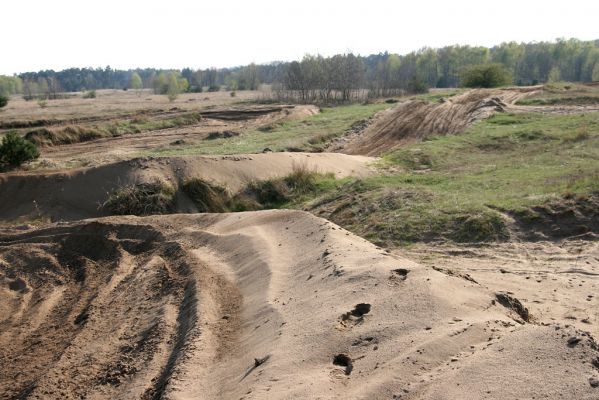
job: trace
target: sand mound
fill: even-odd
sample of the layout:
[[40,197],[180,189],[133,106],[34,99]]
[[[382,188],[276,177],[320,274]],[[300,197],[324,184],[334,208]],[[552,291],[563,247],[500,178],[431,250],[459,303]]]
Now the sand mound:
[[500,399],[560,397],[583,399],[597,398],[599,388],[593,387],[599,375],[597,345],[588,334],[558,325],[542,326],[534,314],[526,324],[517,313],[499,304],[497,295],[468,280],[445,274],[388,254],[331,223],[302,212],[268,211],[247,213],[106,218],[51,226],[42,230],[0,234],[0,370],[0,392],[7,398],[143,398],[147,399],[230,398],[433,398],[437,399],[478,398]]
[[[136,159],[95,167],[48,173],[12,173],[0,175],[0,219],[10,221],[20,218],[49,218],[53,220],[72,220],[107,215],[99,207],[114,189],[129,185],[159,181],[170,183],[176,188],[180,182],[190,178],[199,178],[225,188],[234,193],[253,180],[262,180],[289,174],[297,164],[322,172],[333,172],[337,177],[354,176],[363,176],[371,172],[366,164],[374,160],[368,157],[329,153],[310,154],[306,153],[265,153],[261,154],[226,156],[197,156]],[[179,212],[194,212],[192,205],[185,201],[178,203]]]
[[419,100],[408,101],[400,104],[396,107],[379,113],[373,122],[363,132],[348,143],[339,151],[350,154],[358,154],[377,155],[389,150],[396,146],[420,140],[425,137],[433,135],[446,135],[460,133],[473,122],[490,117],[494,113],[503,111],[512,103],[539,90],[540,86],[527,88],[489,89],[476,89],[457,96],[444,99],[438,103],[431,103]]

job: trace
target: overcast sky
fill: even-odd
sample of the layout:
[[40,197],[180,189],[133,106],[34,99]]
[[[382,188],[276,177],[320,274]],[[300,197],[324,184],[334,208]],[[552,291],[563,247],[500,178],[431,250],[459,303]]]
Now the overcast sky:
[[362,0],[214,0],[210,1],[196,0],[3,0],[0,5],[1,43],[0,74],[74,67],[111,67],[124,69],[140,67],[173,68],[192,68],[223,67],[280,60],[285,61],[299,59],[306,53],[329,55],[349,51],[363,55],[385,51],[403,54],[426,46],[437,47],[453,44],[463,44],[491,46],[506,41],[538,41],[573,37],[586,40],[599,39],[599,0],[540,1],[534,0],[473,1],[457,0],[438,1]]

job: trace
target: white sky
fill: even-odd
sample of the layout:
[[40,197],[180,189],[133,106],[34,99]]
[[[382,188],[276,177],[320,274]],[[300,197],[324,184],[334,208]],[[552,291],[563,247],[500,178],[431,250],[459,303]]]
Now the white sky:
[[197,0],[2,0],[0,6],[1,36],[0,74],[74,67],[111,67],[125,69],[139,67],[174,68],[190,68],[224,67],[281,60],[285,61],[299,59],[306,53],[328,55],[348,51],[364,55],[386,51],[403,54],[425,46],[436,47],[453,44],[465,44],[490,46],[506,41],[536,41],[575,37],[584,40],[599,39],[599,0],[544,1],[530,0],[475,1],[455,0],[438,1],[362,0],[213,0],[209,1]]

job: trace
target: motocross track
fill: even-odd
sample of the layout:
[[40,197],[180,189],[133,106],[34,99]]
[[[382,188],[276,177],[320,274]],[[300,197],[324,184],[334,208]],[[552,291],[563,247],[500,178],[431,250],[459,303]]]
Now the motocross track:
[[[507,399],[558,398],[597,399],[599,388],[599,358],[596,299],[599,256],[595,240],[522,242],[480,247],[422,245],[392,254],[332,223],[305,212],[284,210],[220,214],[177,214],[145,217],[107,216],[98,206],[119,186],[162,180],[177,186],[182,180],[198,177],[235,192],[251,181],[289,174],[297,164],[342,176],[368,176],[371,157],[340,154],[271,153],[227,156],[196,156],[130,159],[138,151],[169,145],[175,140],[202,140],[212,132],[266,124],[293,116],[283,111],[243,119],[216,112],[195,126],[162,130],[42,149],[49,171],[0,173],[0,221],[0,269],[0,399]],[[485,118],[511,104],[527,92],[473,91],[438,104],[406,103],[378,115],[370,127],[342,145],[356,154],[378,154],[385,149],[433,134],[454,134],[478,118]],[[177,212],[196,212],[192,204],[178,191]],[[60,221],[36,227],[14,223],[35,219]],[[73,161],[90,165],[85,168],[59,169]],[[398,112],[413,106],[414,119]],[[318,109],[297,107],[296,111],[312,113]]]
[[496,89],[474,89],[453,97],[443,98],[439,103],[432,103],[421,100],[412,100],[401,103],[395,107],[378,113],[371,124],[357,136],[343,139],[334,145],[334,150],[348,154],[360,154],[374,156],[379,155],[401,145],[419,141],[426,137],[436,135],[450,135],[463,132],[468,126],[479,120],[487,118],[497,112],[505,111],[518,100],[539,92],[543,87],[536,87]]
[[109,218],[51,225],[39,230],[5,231],[0,238],[0,316],[0,391],[2,398],[63,399],[87,398],[206,399],[361,398],[365,399],[556,398],[596,399],[599,374],[597,345],[589,334],[531,313],[509,293],[495,293],[465,278],[446,274],[391,255],[331,223],[307,213],[292,211],[262,211],[232,214],[207,214]]

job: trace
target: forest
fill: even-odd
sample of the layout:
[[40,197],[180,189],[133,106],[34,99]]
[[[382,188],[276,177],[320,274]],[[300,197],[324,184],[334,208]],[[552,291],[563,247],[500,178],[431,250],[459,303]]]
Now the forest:
[[163,70],[150,68],[130,70],[118,70],[108,66],[104,68],[71,68],[60,71],[47,70],[21,73],[14,76],[0,76],[0,95],[22,94],[27,99],[56,97],[59,92],[75,92],[99,89],[129,89],[152,88],[157,93],[165,93],[169,80],[177,81],[182,90],[192,92],[226,90],[256,90],[262,84],[267,84],[282,97],[291,95],[302,101],[347,101],[366,92],[368,96],[386,96],[404,92],[420,92],[430,88],[459,87],[463,70],[477,65],[493,63],[503,65],[510,75],[512,83],[516,85],[531,85],[552,81],[590,82],[599,80],[599,40],[559,39],[552,42],[517,43],[508,42],[489,48],[485,47],[454,45],[436,49],[425,48],[403,55],[386,52],[364,56],[349,53],[326,57],[319,55],[306,55],[301,61],[283,62],[273,62],[261,65],[253,64],[230,68]]

